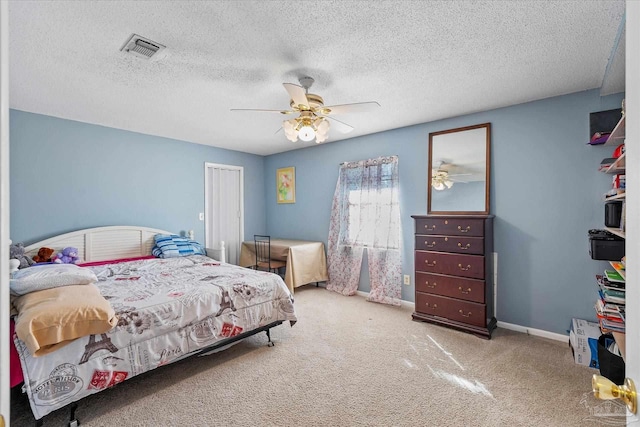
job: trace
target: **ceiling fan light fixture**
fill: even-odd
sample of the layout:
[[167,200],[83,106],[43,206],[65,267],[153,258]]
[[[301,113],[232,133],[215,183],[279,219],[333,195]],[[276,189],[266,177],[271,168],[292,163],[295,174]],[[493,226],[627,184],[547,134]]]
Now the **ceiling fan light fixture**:
[[313,140],[316,136],[314,129],[310,126],[308,125],[304,125],[299,129],[298,133],[298,137],[303,141],[307,142]]
[[320,133],[324,134],[328,133],[330,126],[329,122],[325,119],[319,119],[321,120],[319,124],[317,125],[317,129],[318,133]]
[[294,119],[290,120],[287,120],[283,121],[283,128],[285,135],[287,139],[295,143],[298,139],[298,134],[296,130],[294,125],[297,125],[296,121]]
[[445,184],[440,181],[436,181],[432,183],[433,188],[436,190],[440,191],[445,189]]

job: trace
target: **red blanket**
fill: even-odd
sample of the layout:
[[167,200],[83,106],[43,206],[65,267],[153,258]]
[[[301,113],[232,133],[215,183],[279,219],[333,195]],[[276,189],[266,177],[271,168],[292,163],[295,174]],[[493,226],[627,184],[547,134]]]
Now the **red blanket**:
[[13,387],[23,382],[23,375],[20,361],[19,356],[15,347],[13,338],[14,334],[15,324],[12,318],[10,321],[10,383],[10,387]]

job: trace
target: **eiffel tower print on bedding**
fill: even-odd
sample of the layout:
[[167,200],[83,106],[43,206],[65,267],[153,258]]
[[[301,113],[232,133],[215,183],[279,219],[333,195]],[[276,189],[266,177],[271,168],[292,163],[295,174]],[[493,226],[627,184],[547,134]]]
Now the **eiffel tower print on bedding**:
[[51,412],[89,395],[120,383],[139,374],[176,361],[223,341],[232,339],[237,336],[278,322],[289,321],[293,325],[296,320],[292,297],[280,276],[273,274],[216,262],[206,256],[193,255],[184,257],[164,259],[156,258],[87,267],[92,269],[99,280],[96,285],[114,309],[118,318],[118,324],[106,334],[82,337],[51,353],[36,357],[32,356],[24,343],[14,335],[14,340],[23,368],[25,387],[34,416],[37,420]]

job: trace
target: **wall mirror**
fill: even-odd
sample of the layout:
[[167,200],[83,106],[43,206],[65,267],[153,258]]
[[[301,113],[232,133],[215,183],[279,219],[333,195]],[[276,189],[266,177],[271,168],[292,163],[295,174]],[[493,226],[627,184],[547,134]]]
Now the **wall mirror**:
[[427,213],[432,214],[489,214],[490,150],[490,137],[491,123],[477,125],[431,133],[429,135],[428,184],[428,200]]

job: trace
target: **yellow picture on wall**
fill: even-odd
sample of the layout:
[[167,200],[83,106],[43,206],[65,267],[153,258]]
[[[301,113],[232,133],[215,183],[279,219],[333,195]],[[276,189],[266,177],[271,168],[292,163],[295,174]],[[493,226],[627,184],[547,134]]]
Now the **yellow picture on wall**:
[[277,203],[295,203],[295,167],[289,167],[277,169],[276,175]]

